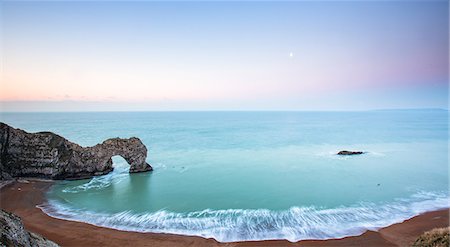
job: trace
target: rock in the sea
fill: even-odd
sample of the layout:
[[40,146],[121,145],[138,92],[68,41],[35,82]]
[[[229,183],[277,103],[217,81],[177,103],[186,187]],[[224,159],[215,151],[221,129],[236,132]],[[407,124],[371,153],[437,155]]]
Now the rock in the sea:
[[0,210],[0,246],[12,246],[35,247],[58,247],[59,245],[37,234],[26,231],[20,218],[12,213],[7,212],[3,210]]
[[56,134],[49,132],[28,133],[22,130],[13,128],[4,123],[0,123],[0,174],[1,178],[14,177],[35,177],[55,179],[76,179],[89,178],[93,176],[107,174],[113,170],[111,157],[117,155],[122,156],[130,165],[129,173],[151,171],[152,167],[146,162],[147,153],[147,149],[140,139],[133,137],[128,139],[116,138],[109,139],[100,144],[90,147],[82,147]]
[[361,151],[352,151],[342,150],[344,151],[340,151],[336,154],[339,155],[359,155],[365,153]]

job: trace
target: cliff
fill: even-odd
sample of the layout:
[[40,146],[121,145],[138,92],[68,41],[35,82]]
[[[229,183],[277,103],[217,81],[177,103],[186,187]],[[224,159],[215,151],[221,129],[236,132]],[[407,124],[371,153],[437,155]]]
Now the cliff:
[[20,218],[12,213],[9,213],[3,210],[0,210],[0,246],[12,246],[35,247],[57,247],[60,246],[51,241],[46,239],[41,236],[37,234],[26,231]]
[[152,167],[146,162],[147,153],[147,149],[140,139],[133,137],[128,139],[116,138],[105,140],[104,142],[91,147],[83,147],[51,132],[47,132],[29,133],[22,130],[13,128],[6,124],[0,122],[0,179],[7,179],[13,177],[36,177],[54,179],[80,179],[109,173],[113,170],[111,157],[117,155],[122,156],[130,165],[129,173],[151,171]]

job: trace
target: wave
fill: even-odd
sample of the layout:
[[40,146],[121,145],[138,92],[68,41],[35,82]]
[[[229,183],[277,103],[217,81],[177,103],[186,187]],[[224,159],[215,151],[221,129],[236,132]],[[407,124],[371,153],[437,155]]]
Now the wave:
[[115,163],[113,171],[108,174],[100,176],[94,177],[88,182],[83,184],[70,187],[63,189],[62,192],[67,193],[76,193],[88,191],[94,191],[103,189],[108,187],[113,184],[117,184],[126,179],[129,175],[129,165],[125,163],[125,165],[122,163],[117,164]]
[[76,209],[52,199],[47,204],[38,206],[43,212],[53,217],[83,222],[99,226],[129,231],[180,234],[213,238],[220,242],[228,242],[258,240],[285,239],[292,242],[308,239],[326,239],[360,235],[367,230],[375,230],[396,223],[401,222],[412,217],[425,212],[449,207],[450,203],[448,195],[444,193],[420,192],[406,199],[398,199],[391,203],[380,205],[372,203],[362,203],[349,207],[340,207],[331,209],[311,207],[292,207],[286,210],[277,211],[265,209],[235,209],[217,210],[207,209],[200,211],[185,213],[179,213],[162,210],[150,213],[135,213],[131,210],[112,214],[92,212],[86,209]]

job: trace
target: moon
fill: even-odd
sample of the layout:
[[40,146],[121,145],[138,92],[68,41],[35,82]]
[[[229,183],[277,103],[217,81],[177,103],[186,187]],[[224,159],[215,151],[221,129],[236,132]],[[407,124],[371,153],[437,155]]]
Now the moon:
[[294,56],[293,52],[290,52],[289,57],[293,57]]

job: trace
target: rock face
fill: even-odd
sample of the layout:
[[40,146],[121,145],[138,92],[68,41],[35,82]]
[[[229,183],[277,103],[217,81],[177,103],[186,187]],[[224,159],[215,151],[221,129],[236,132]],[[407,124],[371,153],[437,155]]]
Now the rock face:
[[9,213],[3,210],[0,210],[0,246],[12,246],[35,247],[57,247],[60,246],[51,241],[46,239],[41,236],[37,234],[26,231],[20,218],[12,213]]
[[340,151],[336,154],[339,155],[359,155],[365,153],[361,151],[350,151],[342,150],[344,151]]
[[13,128],[3,123],[0,123],[0,162],[1,178],[6,179],[9,177],[37,177],[53,179],[77,179],[88,178],[93,176],[107,174],[113,170],[111,157],[117,155],[122,156],[130,165],[129,173],[151,171],[152,167],[146,162],[147,153],[147,149],[143,143],[137,138],[133,137],[128,139],[115,138],[109,139],[100,144],[90,147],[82,147],[56,134],[50,132],[28,133],[22,130]]

